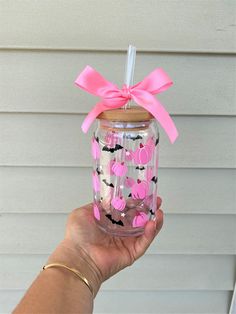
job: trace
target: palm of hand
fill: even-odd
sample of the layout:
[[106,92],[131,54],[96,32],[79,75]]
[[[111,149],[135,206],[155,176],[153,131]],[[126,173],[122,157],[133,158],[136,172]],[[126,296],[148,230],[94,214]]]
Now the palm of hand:
[[[74,246],[78,246],[84,249],[94,261],[101,272],[104,280],[105,280],[125,267],[130,265],[138,258],[145,253],[146,250],[156,235],[161,229],[163,222],[163,214],[161,210],[158,210],[156,216],[156,221],[151,221],[146,224],[144,235],[137,237],[129,237],[123,238],[110,236],[99,229],[94,219],[93,215],[92,204],[90,204],[75,210],[70,216],[68,222],[66,236],[73,244]],[[161,200],[159,197],[158,202],[158,209],[160,206]]]

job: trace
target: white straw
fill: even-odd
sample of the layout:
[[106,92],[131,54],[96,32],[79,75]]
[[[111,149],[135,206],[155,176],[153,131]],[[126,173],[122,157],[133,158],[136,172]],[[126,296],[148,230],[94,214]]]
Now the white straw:
[[[136,47],[129,45],[127,53],[126,67],[125,72],[125,77],[124,82],[128,87],[132,85],[133,85],[134,71],[135,65],[136,51]],[[126,110],[128,106],[129,108],[129,104],[126,104],[125,107]]]

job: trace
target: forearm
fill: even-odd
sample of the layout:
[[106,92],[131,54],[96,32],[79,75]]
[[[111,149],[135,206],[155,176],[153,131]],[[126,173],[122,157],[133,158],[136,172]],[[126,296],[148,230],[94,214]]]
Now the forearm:
[[92,313],[93,305],[93,299],[89,290],[73,273],[61,268],[51,268],[46,271],[41,273],[34,282],[22,300],[13,313],[15,314],[22,313],[26,314],[37,313],[42,313],[46,314],[53,313]]
[[[49,268],[41,272],[27,292],[22,300],[13,313],[16,314],[22,313],[26,314],[31,313],[42,313],[46,314],[53,313],[84,313],[82,314],[92,313],[93,307],[93,297],[91,292],[84,282],[72,272],[66,269],[57,267],[58,268]],[[60,263],[72,268],[76,269],[86,277],[91,285],[95,296],[101,284],[100,279],[90,262],[82,251],[72,250],[66,247],[62,243],[49,258],[48,263]]]

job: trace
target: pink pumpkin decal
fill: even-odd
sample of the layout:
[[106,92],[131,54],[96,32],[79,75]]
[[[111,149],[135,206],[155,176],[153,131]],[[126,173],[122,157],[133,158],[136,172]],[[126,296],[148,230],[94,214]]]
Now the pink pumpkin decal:
[[111,160],[110,160],[107,166],[107,171],[109,175],[113,175],[114,174],[112,168],[115,162],[115,159]]
[[133,158],[134,162],[139,165],[142,164],[142,165],[146,164],[151,160],[152,156],[152,150],[149,145],[144,145],[141,143],[139,148],[136,149],[134,153]]
[[133,158],[133,152],[128,150],[125,150],[125,160],[127,161],[131,161]]
[[124,162],[114,162],[113,167],[112,165],[112,170],[115,175],[120,177],[125,175],[127,173],[128,169]]
[[93,159],[95,160],[99,159],[101,154],[99,144],[95,138],[93,138],[92,141],[91,150]]
[[94,216],[97,220],[100,220],[100,212],[98,207],[95,203],[93,206],[93,210]]
[[155,140],[154,142],[153,138],[149,138],[146,143],[146,145],[150,147],[152,152],[152,154],[155,148]]
[[143,227],[149,219],[147,214],[144,212],[138,212],[135,216],[132,222],[132,226],[135,227]]
[[135,180],[134,179],[130,177],[126,177],[125,181],[124,179],[124,184],[126,188],[130,188],[135,184]]
[[93,188],[95,192],[99,192],[100,190],[100,181],[98,176],[96,172],[97,171],[93,171],[92,178]]
[[119,197],[120,196],[113,198],[111,203],[114,208],[119,211],[123,211],[124,210],[126,205],[126,201],[124,197],[123,196]]
[[136,183],[132,186],[131,193],[133,199],[143,199],[147,196],[149,188],[149,186],[148,182],[144,180],[142,181],[138,179]]
[[115,132],[111,132],[113,133],[107,133],[105,137],[105,141],[106,145],[111,147],[115,146],[118,142],[118,138],[119,139]]

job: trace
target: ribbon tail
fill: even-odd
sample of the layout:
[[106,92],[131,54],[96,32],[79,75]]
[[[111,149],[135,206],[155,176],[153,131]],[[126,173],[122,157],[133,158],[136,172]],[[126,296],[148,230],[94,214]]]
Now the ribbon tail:
[[[169,114],[158,100],[152,95],[148,93],[149,95],[148,94],[149,101],[143,99],[143,97],[140,97],[136,95],[132,95],[132,97],[137,104],[138,104],[151,113],[158,121],[162,127],[165,131],[169,138],[171,143],[173,144],[177,138],[178,136],[178,132],[174,123],[172,119]],[[151,97],[151,102],[150,100]]]
[[89,113],[84,120],[82,124],[81,128],[84,133],[88,133],[87,132],[89,128],[93,122],[97,117],[98,115],[104,111],[104,107],[102,102],[98,103],[95,106]]

